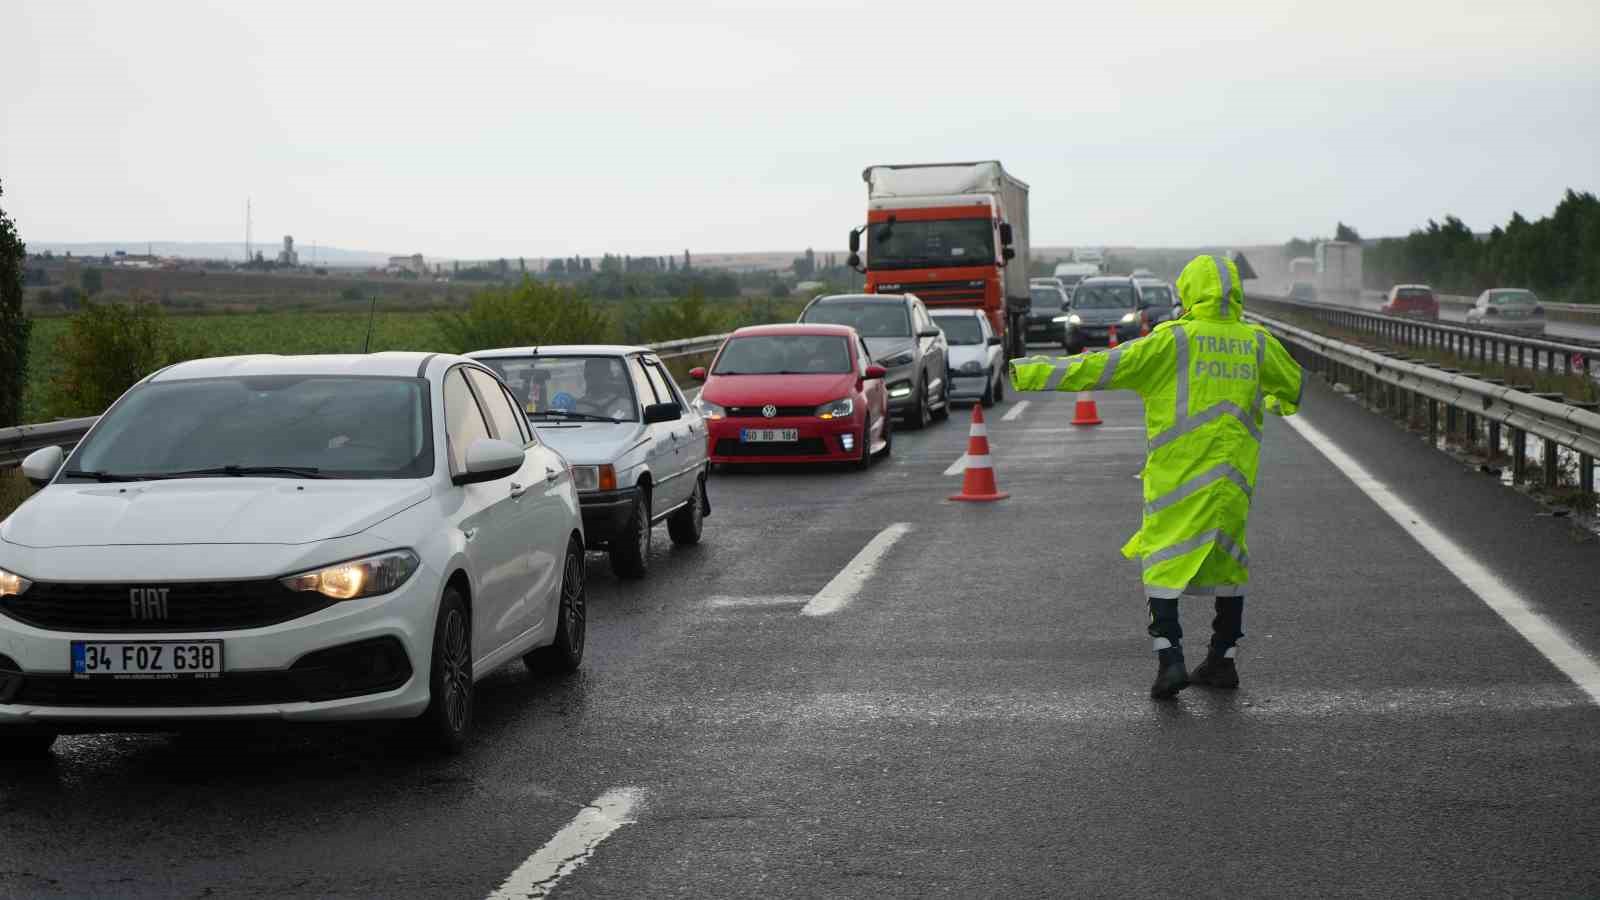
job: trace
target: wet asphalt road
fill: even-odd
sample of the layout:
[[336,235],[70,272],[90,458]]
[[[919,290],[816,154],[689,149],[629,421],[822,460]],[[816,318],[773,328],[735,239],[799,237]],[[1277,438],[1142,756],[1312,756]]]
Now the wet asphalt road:
[[[1136,568],[1116,552],[1137,524],[1142,438],[1137,398],[1102,394],[1100,429],[1072,430],[1070,395],[1029,395],[1026,409],[1002,422],[1018,397],[991,412],[988,425],[1005,503],[948,504],[961,479],[941,474],[966,448],[966,411],[925,433],[897,432],[894,458],[865,473],[809,471],[717,475],[703,545],[673,549],[659,529],[652,576],[641,584],[617,581],[600,556],[591,557],[589,648],[583,672],[561,680],[533,676],[514,664],[480,683],[479,738],[467,755],[442,760],[410,751],[392,729],[235,730],[209,735],[62,738],[53,761],[0,771],[0,896],[484,897],[597,796],[620,786],[640,789],[642,807],[554,889],[557,896],[749,896],[1592,895],[1600,890],[1600,710],[1292,430],[1270,420],[1250,540],[1254,576],[1236,694],[1187,691],[1173,704],[1145,699],[1152,670]],[[1600,550],[1526,501],[1314,383],[1304,414],[1590,649],[1600,649]],[[874,535],[896,522],[912,526],[844,610],[815,618],[799,611]],[[1197,658],[1211,615],[1204,602],[1186,601],[1184,622]]]

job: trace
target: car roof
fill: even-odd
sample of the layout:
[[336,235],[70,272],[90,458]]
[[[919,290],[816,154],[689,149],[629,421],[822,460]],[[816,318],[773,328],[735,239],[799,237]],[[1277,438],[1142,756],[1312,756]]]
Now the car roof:
[[1429,285],[1423,284],[1396,284],[1393,289],[1397,290],[1402,289],[1418,289],[1431,291],[1432,289]]
[[952,318],[959,317],[984,316],[983,311],[975,308],[962,307],[950,308],[940,308],[936,307],[929,310],[930,315],[935,318],[944,317]]
[[470,359],[487,359],[513,357],[542,356],[621,356],[637,353],[645,353],[654,352],[645,347],[626,345],[594,344],[582,345],[545,345],[499,348],[476,351],[465,354]]
[[738,329],[733,333],[732,337],[794,335],[823,335],[847,337],[855,335],[855,329],[851,326],[813,323],[783,323],[775,324],[746,326]]
[[1093,276],[1082,280],[1079,286],[1099,284],[1127,284],[1132,283],[1133,279],[1128,276]]
[[812,303],[850,302],[873,301],[888,303],[894,302],[903,303],[910,299],[910,295],[903,293],[881,293],[875,294],[854,293],[846,294],[821,295],[813,299]]
[[401,351],[388,351],[368,354],[286,355],[255,355],[205,358],[178,363],[161,370],[150,378],[152,382],[211,378],[272,376],[279,375],[330,375],[396,377],[421,377],[434,368],[467,361],[465,357],[449,354]]

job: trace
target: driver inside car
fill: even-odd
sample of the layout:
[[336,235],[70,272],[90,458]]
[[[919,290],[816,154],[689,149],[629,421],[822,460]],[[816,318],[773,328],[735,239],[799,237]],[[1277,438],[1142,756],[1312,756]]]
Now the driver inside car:
[[619,361],[612,358],[590,358],[584,362],[584,394],[579,400],[579,411],[591,414],[624,419],[632,418],[630,390],[625,382],[625,374]]

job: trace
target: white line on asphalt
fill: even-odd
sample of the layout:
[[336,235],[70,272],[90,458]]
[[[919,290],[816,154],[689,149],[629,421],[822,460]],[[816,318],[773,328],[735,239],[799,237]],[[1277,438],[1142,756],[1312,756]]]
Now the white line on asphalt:
[[967,454],[963,454],[942,473],[946,476],[950,476],[962,473],[965,467],[967,459]]
[[875,571],[880,560],[913,527],[908,523],[896,523],[887,527],[873,538],[850,562],[801,609],[801,615],[820,616],[837,612],[849,604]]
[[1029,405],[1031,401],[1027,400],[1022,400],[1016,404],[1002,416],[1002,421],[1009,422],[1018,418]]
[[762,595],[748,596],[726,595],[712,595],[706,599],[707,605],[720,608],[736,608],[793,605],[799,606],[810,601],[811,597],[807,595]]
[[642,789],[632,787],[623,787],[608,791],[587,807],[512,873],[496,891],[489,895],[489,900],[518,900],[546,897],[563,878],[588,861],[597,846],[620,827],[634,821],[630,816],[642,798]]
[[1596,704],[1600,704],[1600,666],[1567,637],[1555,624],[1534,610],[1527,600],[1487,568],[1472,558],[1466,550],[1439,531],[1414,508],[1393,492],[1316,428],[1297,417],[1284,419],[1346,475],[1376,504],[1487,605],[1584,691]]

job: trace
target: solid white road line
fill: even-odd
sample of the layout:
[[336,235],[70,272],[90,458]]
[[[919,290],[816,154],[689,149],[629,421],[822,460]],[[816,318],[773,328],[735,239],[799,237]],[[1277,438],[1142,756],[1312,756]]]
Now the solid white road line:
[[1577,646],[1552,622],[1534,610],[1525,598],[1471,556],[1466,550],[1439,531],[1418,512],[1343,451],[1318,429],[1297,416],[1284,419],[1446,568],[1590,697],[1593,702],[1600,705],[1600,665]]
[[1031,401],[1027,400],[1022,400],[1016,404],[1003,415],[1001,421],[1008,422],[1012,421],[1019,417],[1029,405]]
[[964,471],[967,459],[967,454],[963,454],[942,473],[946,476],[950,476],[960,474]]
[[811,597],[807,595],[755,595],[749,596],[727,595],[713,595],[706,598],[706,605],[719,608],[742,608],[793,605],[799,606],[810,601]]
[[586,862],[599,844],[620,827],[633,822],[631,815],[642,799],[642,789],[632,787],[623,787],[608,791],[587,807],[512,873],[498,889],[489,895],[489,900],[521,900],[548,896],[561,880]]
[[826,615],[839,611],[849,604],[875,571],[880,560],[913,527],[908,523],[894,523],[878,534],[826,585],[801,609],[801,615],[814,616]]

